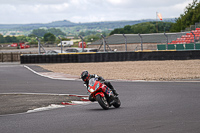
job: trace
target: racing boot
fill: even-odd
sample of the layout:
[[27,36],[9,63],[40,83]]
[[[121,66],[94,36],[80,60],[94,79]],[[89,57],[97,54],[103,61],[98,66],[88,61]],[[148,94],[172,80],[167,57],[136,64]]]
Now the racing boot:
[[114,88],[112,90],[114,95],[117,96],[118,96],[118,94]]
[[118,94],[112,85],[111,84],[110,88],[115,96],[118,96]]

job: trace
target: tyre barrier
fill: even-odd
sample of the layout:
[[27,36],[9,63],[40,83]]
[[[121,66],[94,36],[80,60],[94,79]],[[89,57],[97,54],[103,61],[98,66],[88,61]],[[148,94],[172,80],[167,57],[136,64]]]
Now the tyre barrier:
[[25,64],[44,63],[77,63],[96,62],[105,62],[124,61],[133,61],[152,60],[181,60],[196,59],[200,59],[200,50],[192,50],[190,51],[153,51],[143,52],[145,51],[137,52],[105,52],[99,53],[101,52],[93,53],[88,53],[70,54],[66,54],[46,55],[40,55],[32,54],[22,55],[20,56],[20,60],[21,64]]

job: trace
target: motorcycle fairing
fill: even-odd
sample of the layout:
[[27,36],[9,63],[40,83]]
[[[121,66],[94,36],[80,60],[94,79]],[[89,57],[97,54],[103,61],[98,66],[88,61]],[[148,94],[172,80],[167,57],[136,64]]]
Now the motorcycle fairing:
[[99,96],[104,97],[105,96],[103,92],[98,92],[95,94],[95,98],[97,95],[101,95]]
[[91,92],[91,93],[96,91],[99,87],[100,86],[98,82],[95,81],[98,81],[94,78],[91,78],[89,81],[88,87],[88,91]]
[[[108,96],[113,95],[113,93],[110,89],[109,87],[108,87],[104,84],[103,84],[95,78],[91,78],[89,81],[88,87],[88,91],[91,93],[95,92],[97,89],[101,88],[103,92],[101,95],[103,98],[104,94],[104,93],[108,95]],[[98,93],[100,93],[99,91]],[[96,94],[95,95],[96,97]]]

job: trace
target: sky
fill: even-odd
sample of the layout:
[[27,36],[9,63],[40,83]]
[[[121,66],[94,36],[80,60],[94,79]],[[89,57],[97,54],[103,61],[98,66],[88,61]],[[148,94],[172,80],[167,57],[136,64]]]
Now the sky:
[[93,22],[108,21],[131,20],[152,19],[156,19],[156,12],[161,13],[163,18],[177,18],[184,13],[185,8],[188,4],[193,2],[193,0],[0,0],[0,24],[19,24],[42,23],[49,23],[55,21],[59,21],[66,20],[77,23]]

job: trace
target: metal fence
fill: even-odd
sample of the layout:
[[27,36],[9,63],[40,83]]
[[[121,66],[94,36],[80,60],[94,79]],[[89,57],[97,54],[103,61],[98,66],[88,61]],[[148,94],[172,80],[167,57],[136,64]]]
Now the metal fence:
[[[99,47],[99,49],[103,51],[116,50],[116,49],[119,51],[127,51],[146,50],[157,50],[157,44],[165,44],[167,45],[171,43],[173,41],[178,39],[176,38],[180,38],[190,32],[179,32],[177,33],[163,33],[145,34],[115,34],[105,38],[102,37],[102,39],[94,42],[89,45],[89,47],[95,47],[96,45],[96,48]],[[196,41],[198,41],[197,39]]]

